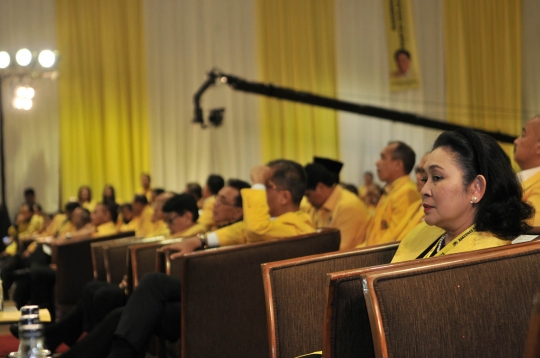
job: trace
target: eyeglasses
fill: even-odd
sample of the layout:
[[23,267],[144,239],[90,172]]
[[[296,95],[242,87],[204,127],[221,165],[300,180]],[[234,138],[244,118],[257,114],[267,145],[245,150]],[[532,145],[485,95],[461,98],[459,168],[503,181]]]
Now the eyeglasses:
[[179,215],[174,215],[176,216],[170,217],[170,216],[165,219],[167,220],[165,220],[167,224],[172,225],[175,219],[179,217]]

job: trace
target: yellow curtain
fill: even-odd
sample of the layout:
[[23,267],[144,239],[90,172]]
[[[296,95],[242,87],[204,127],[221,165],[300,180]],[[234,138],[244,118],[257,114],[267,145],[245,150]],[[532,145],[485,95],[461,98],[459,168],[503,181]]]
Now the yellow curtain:
[[[335,98],[336,92],[335,33],[334,24],[334,0],[258,0],[258,47],[261,80],[285,87]],[[280,158],[292,159],[302,163],[311,162],[314,155],[338,159],[339,152],[337,113],[332,110],[273,99],[262,98],[261,110],[262,152],[264,161]]]
[[[517,136],[521,129],[522,87],[521,67],[522,61],[521,41],[522,17],[522,0],[445,0],[445,44],[448,118],[450,122],[492,131],[497,131]],[[503,148],[512,159],[513,144],[502,144]]]
[[59,84],[60,112],[61,185],[62,203],[76,195],[79,185],[89,185],[93,190],[93,197],[99,201],[105,183],[115,186],[117,198],[121,200],[131,200],[133,194],[139,187],[139,175],[149,170],[148,122],[145,54],[143,32],[142,0],[56,0],[58,49],[61,55]]

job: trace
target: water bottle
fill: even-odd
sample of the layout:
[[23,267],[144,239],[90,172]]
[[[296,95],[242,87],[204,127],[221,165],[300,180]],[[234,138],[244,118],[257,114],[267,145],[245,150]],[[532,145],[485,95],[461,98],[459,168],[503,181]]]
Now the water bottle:
[[33,314],[39,315],[39,306],[35,305],[25,305],[27,306],[23,306],[20,310],[21,314],[21,316]]
[[18,353],[18,358],[40,358],[44,357],[44,332],[42,324],[29,324],[21,327],[20,343],[20,347]]

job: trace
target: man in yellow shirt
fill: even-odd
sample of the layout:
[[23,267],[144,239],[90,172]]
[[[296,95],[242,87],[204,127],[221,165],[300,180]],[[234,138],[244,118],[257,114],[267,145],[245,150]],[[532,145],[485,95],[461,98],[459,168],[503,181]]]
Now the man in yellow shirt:
[[409,175],[415,163],[415,153],[409,146],[402,142],[397,141],[389,143],[381,152],[380,158],[376,163],[378,177],[382,181],[386,183],[383,194],[376,208],[373,216],[369,223],[367,231],[367,238],[364,245],[359,246],[369,246],[396,241],[400,233],[400,224],[404,218],[406,212],[410,205],[421,198],[414,182],[410,179]]
[[515,146],[514,155],[514,159],[518,164],[522,170],[517,176],[522,184],[523,192],[523,200],[528,202],[535,208],[536,212],[533,220],[529,224],[533,226],[540,226],[540,115],[537,115],[528,121],[522,129],[522,133],[514,142]]
[[109,206],[102,203],[98,203],[95,208],[91,216],[91,222],[94,227],[94,232],[92,233],[92,237],[98,237],[111,235],[116,234],[118,230],[115,224],[117,216],[117,214],[112,207]]
[[132,230],[136,232],[136,236],[143,237],[148,235],[152,231],[153,227],[152,221],[153,211],[152,207],[150,206],[147,198],[143,195],[135,195],[132,204],[132,209],[133,215],[130,221],[126,225],[122,225],[121,231],[128,231]]
[[375,184],[373,181],[373,173],[369,171],[365,171],[363,175],[364,183],[359,189],[359,196],[362,201],[367,204],[366,198],[367,196],[368,189],[371,185]]
[[[350,192],[341,188],[339,184],[331,174],[330,169],[337,169],[336,165],[328,167],[316,163],[314,164],[308,164],[305,168],[307,176],[307,188],[305,192],[306,197],[312,206],[308,212],[315,227],[320,228],[330,227],[339,229],[341,234],[341,239],[340,250],[351,249],[364,242],[369,217],[367,209],[365,205],[357,196]],[[342,163],[333,161],[339,164],[341,170]],[[335,174],[340,174],[338,170]]]
[[183,194],[177,194],[166,201],[162,208],[162,210],[165,216],[165,221],[171,233],[171,236],[175,238],[187,237],[202,233],[206,231],[205,226],[197,223],[198,215],[198,209],[196,200],[192,195],[185,193]]
[[151,180],[151,176],[147,173],[143,173],[140,178],[141,184],[141,188],[136,194],[140,195],[144,195],[147,198],[148,202],[152,202],[152,197]]
[[[408,233],[410,231],[420,223],[424,221],[424,215],[425,217],[424,209],[422,203],[422,199],[419,200],[410,205],[405,214],[403,219],[400,224],[400,227],[396,230],[400,232],[400,233],[396,241],[401,241]],[[420,193],[424,185],[424,177],[426,173],[424,166],[427,160],[429,153],[426,153],[422,158],[415,170],[416,184],[418,192]]]
[[[247,242],[252,242],[276,239],[314,232],[309,216],[298,210],[305,190],[306,178],[303,168],[297,163],[286,160],[276,160],[265,166],[254,166],[251,171],[252,187],[241,190],[246,238]],[[159,332],[169,332],[169,339],[174,340],[174,335],[179,334],[180,284],[179,280],[173,277],[153,272],[143,278],[124,309],[115,333],[115,338],[109,357],[136,357],[141,353],[150,334],[156,330],[156,321],[161,326]],[[210,238],[201,235],[197,238],[186,239],[182,243],[190,243],[182,245],[175,244],[167,247],[184,253],[202,247],[212,246]],[[140,316],[132,314],[144,310],[147,314]],[[163,313],[170,319],[160,319]],[[171,320],[170,317],[179,317]]]
[[166,201],[174,196],[174,193],[170,192],[164,192],[156,196],[152,204],[153,213],[152,218],[151,229],[147,236],[147,237],[151,237],[162,236],[169,237],[170,231],[165,221],[165,215],[162,210],[162,208]]
[[213,220],[212,216],[212,212],[215,200],[218,193],[223,187],[225,183],[223,178],[220,176],[215,174],[211,174],[208,178],[205,186],[202,191],[202,198],[203,202],[200,216],[198,222],[201,224],[206,226],[207,230],[210,230],[216,224]]

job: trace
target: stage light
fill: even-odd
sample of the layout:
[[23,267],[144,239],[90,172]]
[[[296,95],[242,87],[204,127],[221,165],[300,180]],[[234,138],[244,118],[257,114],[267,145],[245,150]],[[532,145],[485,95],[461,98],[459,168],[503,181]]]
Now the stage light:
[[56,60],[56,56],[53,51],[49,50],[45,50],[41,51],[38,57],[38,61],[42,67],[47,68],[49,68],[53,66]]
[[28,49],[24,48],[19,50],[16,54],[16,61],[19,65],[24,67],[28,65],[29,65],[32,60],[32,54]]
[[0,51],[0,69],[3,69],[8,67],[10,63],[10,56],[7,52],[3,51]]

